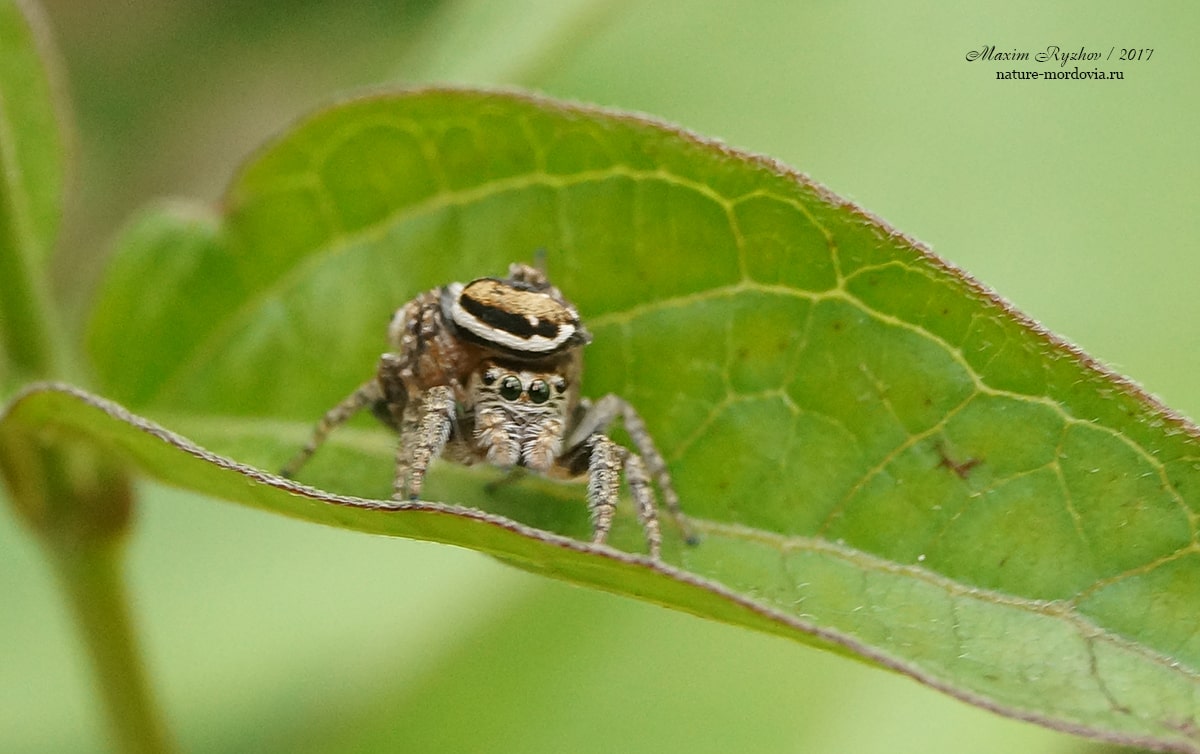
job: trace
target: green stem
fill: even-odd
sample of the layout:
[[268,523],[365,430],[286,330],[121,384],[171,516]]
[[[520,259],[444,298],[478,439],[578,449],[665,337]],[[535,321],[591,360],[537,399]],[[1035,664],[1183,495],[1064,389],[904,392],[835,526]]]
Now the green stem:
[[155,754],[172,750],[160,711],[156,707],[138,651],[122,576],[123,542],[114,540],[73,551],[63,547],[50,547],[50,554],[91,660],[108,718],[120,751]]
[[6,280],[4,293],[0,298],[0,317],[3,323],[0,327],[0,345],[17,374],[44,377],[58,374],[56,350],[53,345],[55,336],[51,331],[55,329],[46,317],[50,311],[49,297],[40,283],[30,279],[19,255],[0,245],[0,276]]
[[[13,205],[16,200],[5,187],[0,187],[0,280],[4,280],[3,293],[0,297],[0,345],[14,371],[20,375],[38,378],[63,377],[65,353],[62,334],[41,265],[35,263],[35,240],[29,230],[23,226],[19,212]],[[0,169],[6,168],[6,157],[0,149]]]
[[14,512],[28,525],[44,547],[60,583],[93,666],[99,693],[121,751],[152,754],[171,750],[170,740],[150,690],[138,652],[122,575],[123,556],[132,517],[134,494],[124,470],[99,450],[39,424],[42,419],[23,415],[19,400],[0,415],[0,478],[6,483]]

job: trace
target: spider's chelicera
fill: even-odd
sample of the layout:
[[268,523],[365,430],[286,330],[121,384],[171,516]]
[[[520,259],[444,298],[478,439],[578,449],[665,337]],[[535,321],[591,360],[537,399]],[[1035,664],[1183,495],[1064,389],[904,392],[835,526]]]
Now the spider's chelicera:
[[[282,471],[292,477],[334,429],[367,406],[379,419],[399,432],[394,499],[418,499],[431,462],[440,457],[467,465],[482,461],[505,468],[523,467],[555,479],[587,478],[587,497],[595,543],[603,543],[613,522],[622,472],[628,483],[652,558],[660,557],[661,539],[651,479],[660,487],[665,503],[688,540],[692,539],[664,462],[639,415],[626,400],[610,394],[593,403],[579,396],[583,346],[592,341],[576,310],[537,268],[513,263],[506,278],[480,278],[465,284],[455,282],[421,294],[394,313],[389,329],[390,351],[381,357],[376,375],[322,417],[308,442]],[[612,442],[604,430],[619,417],[638,452]]]

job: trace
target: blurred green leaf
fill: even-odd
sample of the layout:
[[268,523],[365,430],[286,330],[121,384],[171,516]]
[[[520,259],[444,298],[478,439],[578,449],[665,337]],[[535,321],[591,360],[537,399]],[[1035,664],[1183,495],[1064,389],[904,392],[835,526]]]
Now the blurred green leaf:
[[518,0],[502,4],[481,0],[455,0],[440,6],[417,44],[407,50],[395,67],[396,79],[403,81],[450,81],[475,84],[502,81],[527,85],[550,71],[558,70],[580,45],[594,39],[629,6],[627,0]]
[[45,280],[46,264],[57,237],[62,208],[65,156],[54,101],[45,40],[33,11],[26,3],[3,0],[0,4],[0,345],[0,367],[8,362],[18,371],[46,375],[53,371],[50,358],[61,345],[53,342]]
[[[312,421],[372,372],[390,312],[414,294],[445,282],[495,274],[544,247],[553,280],[578,304],[596,337],[588,351],[585,393],[619,392],[638,406],[666,456],[703,544],[685,549],[669,526],[665,567],[540,531],[586,536],[581,490],[531,479],[486,494],[493,470],[438,467],[427,494],[468,508],[421,504],[396,510],[304,489],[215,458],[90,396],[53,390],[30,393],[3,420],[8,432],[63,425],[120,450],[159,478],[219,496],[333,525],[462,544],[507,558],[521,567],[847,651],[989,709],[1114,741],[1197,750],[1200,647],[1195,637],[1200,561],[1195,532],[1200,479],[1200,431],[1046,333],[916,243],[789,169],[644,119],[508,94],[437,90],[362,99],[318,113],[260,154],[231,187],[223,222],[172,210],[149,213],[127,233],[93,321],[89,345],[105,392],[243,464],[276,469],[303,440]],[[365,426],[341,431],[305,472],[304,480],[341,494],[383,498],[390,486],[389,438]],[[612,543],[628,551],[641,545],[627,514]]]
[[0,138],[3,169],[0,174],[4,200],[2,204],[6,244],[16,239],[22,252],[36,263],[43,264],[55,242],[61,217],[64,164],[63,140],[58,125],[51,82],[43,49],[46,44],[39,24],[26,15],[32,10],[24,3],[7,1],[0,4]]

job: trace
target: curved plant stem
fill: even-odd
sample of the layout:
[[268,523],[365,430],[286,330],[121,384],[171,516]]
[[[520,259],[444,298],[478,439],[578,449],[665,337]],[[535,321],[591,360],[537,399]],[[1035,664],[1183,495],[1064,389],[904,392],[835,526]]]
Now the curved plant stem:
[[122,573],[123,556],[131,522],[134,494],[125,472],[97,450],[60,434],[33,431],[12,418],[12,404],[0,411],[0,477],[6,484],[14,511],[42,544],[60,583],[93,666],[98,690],[120,751],[150,754],[169,751],[168,733],[150,690],[137,648]]
[[[46,286],[26,255],[16,248],[19,242],[13,235],[12,219],[7,212],[0,209],[0,278],[6,280],[0,300],[0,348],[7,357],[14,372],[20,375],[45,376],[65,376],[64,363],[67,358],[57,320]],[[3,192],[0,192],[0,204],[3,204]]]
[[153,754],[172,750],[162,716],[154,701],[138,651],[122,575],[123,541],[111,541],[104,544],[88,546],[75,550],[61,546],[48,549],[94,669],[98,687],[119,751]]

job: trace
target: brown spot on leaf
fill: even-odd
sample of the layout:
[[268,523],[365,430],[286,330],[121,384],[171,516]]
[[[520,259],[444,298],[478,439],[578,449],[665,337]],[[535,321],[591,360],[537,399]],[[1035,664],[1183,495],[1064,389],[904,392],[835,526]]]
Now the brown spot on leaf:
[[962,461],[957,462],[949,456],[943,444],[939,443],[936,447],[940,458],[938,468],[946,468],[950,470],[961,479],[966,480],[973,469],[982,463],[982,459],[972,457]]

